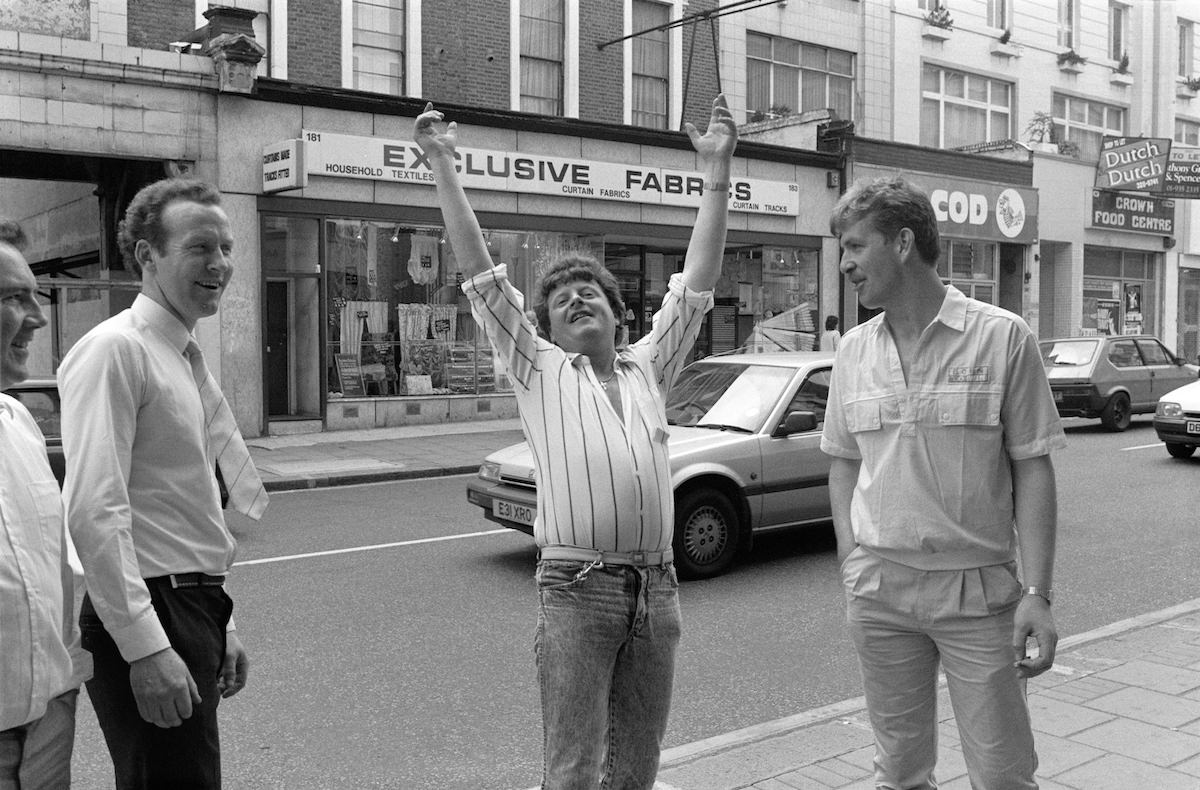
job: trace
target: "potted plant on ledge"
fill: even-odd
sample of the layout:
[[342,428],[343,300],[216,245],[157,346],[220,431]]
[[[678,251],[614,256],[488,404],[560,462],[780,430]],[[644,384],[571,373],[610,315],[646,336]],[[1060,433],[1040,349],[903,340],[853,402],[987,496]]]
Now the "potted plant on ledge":
[[1176,87],[1176,97],[1182,99],[1189,100],[1195,97],[1200,89],[1200,77],[1194,75],[1185,78],[1181,78]]
[[922,37],[933,40],[944,41],[948,39],[953,28],[953,20],[947,8],[941,2],[937,2],[934,6],[925,16],[925,23],[922,29]]
[[1007,58],[1013,58],[1020,57],[1020,48],[1017,44],[1010,43],[1012,32],[1011,28],[1007,28],[1002,34],[997,41],[992,43],[990,50],[992,54]]
[[1127,52],[1123,54],[1117,66],[1114,67],[1110,78],[1110,83],[1115,85],[1128,86],[1132,84],[1133,78],[1129,70],[1129,57]]
[[1053,116],[1043,111],[1036,111],[1025,129],[1031,149],[1049,153],[1060,153],[1059,146],[1057,142]]
[[1069,49],[1058,54],[1057,61],[1059,69],[1067,73],[1078,74],[1083,71],[1083,67],[1087,62],[1087,58],[1081,56],[1072,49]]

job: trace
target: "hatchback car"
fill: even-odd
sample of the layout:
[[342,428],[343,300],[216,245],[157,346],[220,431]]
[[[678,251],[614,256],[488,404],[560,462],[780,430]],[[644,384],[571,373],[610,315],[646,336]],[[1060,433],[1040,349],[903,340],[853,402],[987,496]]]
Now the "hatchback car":
[[1063,417],[1099,418],[1106,429],[1122,432],[1128,428],[1133,414],[1154,412],[1159,398],[1166,393],[1196,379],[1200,369],[1176,357],[1157,338],[1148,335],[1092,336],[1042,340],[1038,343],[1059,414]]
[[1186,459],[1193,455],[1200,444],[1200,381],[1193,382],[1165,394],[1159,399],[1154,418],[1154,426],[1159,439],[1165,443],[1168,453],[1175,458]]
[[[709,578],[726,571],[737,556],[749,548],[753,536],[766,531],[828,523],[831,517],[828,489],[829,459],[819,448],[833,358],[832,352],[786,352],[710,357],[693,363],[683,370],[667,398],[666,415],[670,427],[669,446],[676,511],[673,544],[677,571],[685,578]],[[486,518],[531,535],[537,514],[536,483],[531,453],[524,442],[490,454],[467,486],[467,500],[481,508]]]
[[22,403],[34,418],[45,437],[50,465],[61,487],[65,473],[65,460],[62,446],[60,422],[61,412],[60,400],[56,380],[51,379],[28,379],[5,390],[5,394],[9,395]]

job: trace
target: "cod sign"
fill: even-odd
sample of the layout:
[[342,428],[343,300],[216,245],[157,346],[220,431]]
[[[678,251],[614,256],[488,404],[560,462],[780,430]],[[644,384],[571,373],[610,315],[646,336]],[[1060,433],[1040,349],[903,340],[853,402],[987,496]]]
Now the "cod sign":
[[948,223],[962,230],[975,225],[980,233],[997,229],[1004,238],[1013,239],[1022,234],[1025,227],[1027,212],[1024,200],[1016,189],[1003,189],[995,199],[995,228],[986,228],[993,213],[988,195],[977,192],[940,188],[930,191],[930,199],[938,223]]
[[1106,136],[1103,142],[1098,163],[1095,187],[1114,191],[1158,191],[1162,189],[1171,149],[1171,140],[1167,138],[1135,138]]

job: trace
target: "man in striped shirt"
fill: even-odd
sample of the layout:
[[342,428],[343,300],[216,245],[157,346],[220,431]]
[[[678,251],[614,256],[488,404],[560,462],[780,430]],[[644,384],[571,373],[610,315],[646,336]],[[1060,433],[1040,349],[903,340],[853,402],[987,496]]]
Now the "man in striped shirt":
[[569,255],[550,265],[537,283],[536,325],[526,316],[523,297],[508,280],[506,265],[494,265],[455,169],[456,124],[439,133],[435,125],[443,116],[429,105],[416,121],[414,137],[429,158],[450,240],[467,281],[462,285],[476,318],[507,367],[536,468],[538,484],[537,522],[539,613],[535,646],[541,690],[544,730],[543,788],[557,790],[598,787],[652,788],[669,710],[680,618],[671,544],[674,517],[663,398],[683,366],[712,299],[724,252],[732,155],[738,132],[723,96],[716,97],[706,133],[685,125],[706,183],[681,273],[673,276],[650,333],[632,346],[620,345],[624,308],[615,279],[602,265],[587,256]]

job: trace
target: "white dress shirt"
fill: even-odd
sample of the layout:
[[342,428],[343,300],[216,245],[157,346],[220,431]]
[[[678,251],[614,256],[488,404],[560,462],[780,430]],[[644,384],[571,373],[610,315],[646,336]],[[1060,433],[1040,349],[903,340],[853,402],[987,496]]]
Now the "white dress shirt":
[[1011,461],[1046,455],[1067,445],[1034,335],[1019,317],[1003,309],[969,298],[950,285],[938,315],[922,334],[905,378],[897,348],[882,314],[848,331],[842,338],[832,376],[821,447],[829,455],[862,462],[851,504],[851,521],[856,542],[881,557],[922,570],[958,570],[1012,562],[1016,549]]
[[706,313],[713,304],[712,292],[689,291],[678,274],[673,275],[650,334],[619,352],[613,368],[621,391],[622,416],[617,414],[585,355],[570,353],[539,336],[522,308],[524,299],[508,280],[506,265],[499,265],[468,280],[461,286],[471,302],[473,313],[503,360],[512,379],[524,431],[532,449],[537,477],[538,515],[533,529],[538,546],[565,545],[611,552],[665,551],[671,545],[674,515],[664,398],[685,363]]
[[60,365],[58,376],[62,400],[62,428],[66,465],[65,496],[71,533],[84,568],[90,596],[98,614],[126,661],[133,661],[169,647],[169,641],[154,611],[143,579],[178,573],[226,574],[233,561],[236,543],[225,524],[214,468],[207,457],[203,407],[185,350],[191,336],[182,323],[163,307],[144,295],[138,295],[131,308],[99,324],[76,343]]
[[47,460],[43,436],[29,412],[13,398],[0,393],[0,731],[20,726],[43,716],[49,700],[79,685],[84,677],[74,676],[70,645],[78,646],[78,631],[74,601],[75,580],[69,562],[69,548],[58,484]]

